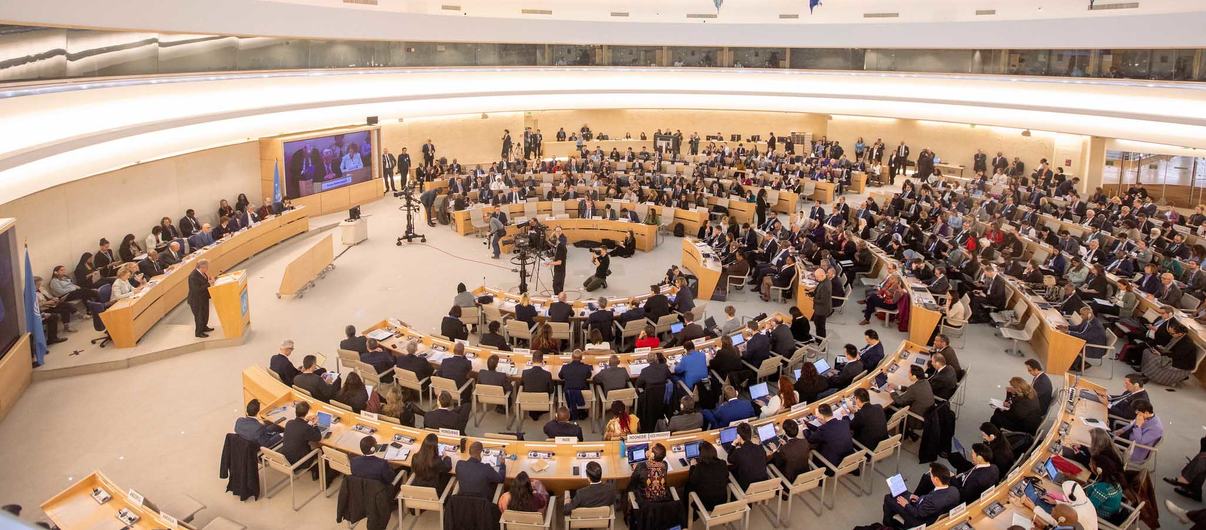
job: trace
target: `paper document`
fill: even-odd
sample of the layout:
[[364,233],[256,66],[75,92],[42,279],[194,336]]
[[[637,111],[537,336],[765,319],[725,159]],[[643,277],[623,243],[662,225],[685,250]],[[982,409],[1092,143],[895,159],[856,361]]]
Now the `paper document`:
[[383,329],[378,329],[371,332],[366,335],[367,337],[378,341],[382,341],[392,337],[393,333],[387,329],[381,328]]
[[1006,408],[1004,403],[1002,400],[994,399],[990,399],[989,402],[991,407],[995,409],[1005,410]]
[[1033,527],[1033,523],[1030,517],[1028,517],[1023,514],[1014,511],[1012,519],[1011,525],[1020,527],[1024,530],[1029,530]]

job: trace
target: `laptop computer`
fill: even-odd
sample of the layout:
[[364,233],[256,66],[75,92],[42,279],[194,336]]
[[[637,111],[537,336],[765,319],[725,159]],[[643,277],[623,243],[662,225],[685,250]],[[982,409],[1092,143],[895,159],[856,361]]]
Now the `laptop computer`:
[[719,442],[726,451],[731,451],[733,441],[737,438],[737,431],[736,427],[728,427],[721,430],[719,434]]
[[333,415],[325,412],[316,412],[316,422],[320,433],[325,434],[329,431],[333,422]]
[[677,322],[670,325],[670,331],[672,334],[676,334],[682,331],[684,327],[684,324],[680,322]]
[[822,358],[817,360],[813,363],[816,369],[817,373],[823,376],[827,376],[831,374],[832,370],[827,360]]
[[684,446],[684,457],[680,459],[680,463],[685,467],[689,466],[692,463],[699,457],[700,451],[700,446],[701,442],[697,441],[685,443]]
[[887,385],[888,381],[888,374],[880,373],[876,375],[873,384],[874,388],[878,390],[883,388]]
[[750,387],[749,392],[751,400],[759,400],[764,398],[769,395],[768,385],[766,382],[762,382]]
[[746,339],[742,333],[736,333],[730,336],[732,344],[735,348],[743,345]]
[[648,457],[648,444],[636,444],[627,447],[628,457],[629,463],[634,466],[645,461]]
[[797,368],[793,370],[794,380],[798,381],[800,379],[801,373],[801,368]]
[[770,449],[773,451],[778,441],[778,435],[775,424],[772,421],[758,426],[756,432],[761,445]]

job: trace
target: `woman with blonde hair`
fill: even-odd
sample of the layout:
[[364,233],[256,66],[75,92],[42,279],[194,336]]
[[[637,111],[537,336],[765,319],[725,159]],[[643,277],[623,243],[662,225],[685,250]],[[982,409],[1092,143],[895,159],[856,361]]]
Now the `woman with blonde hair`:
[[1009,380],[1009,385],[1006,389],[1006,398],[1002,406],[995,411],[990,421],[1000,429],[1023,432],[1033,435],[1036,431],[1044,416],[1046,411],[1041,410],[1036,392],[1028,382],[1020,377],[1014,377]]

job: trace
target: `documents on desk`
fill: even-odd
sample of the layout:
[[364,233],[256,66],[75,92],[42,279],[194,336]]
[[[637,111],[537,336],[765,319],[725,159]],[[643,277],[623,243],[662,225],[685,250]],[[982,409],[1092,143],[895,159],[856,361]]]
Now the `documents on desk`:
[[377,341],[381,341],[386,340],[393,337],[394,333],[390,330],[385,328],[381,328],[372,331],[366,334],[366,337],[373,339]]

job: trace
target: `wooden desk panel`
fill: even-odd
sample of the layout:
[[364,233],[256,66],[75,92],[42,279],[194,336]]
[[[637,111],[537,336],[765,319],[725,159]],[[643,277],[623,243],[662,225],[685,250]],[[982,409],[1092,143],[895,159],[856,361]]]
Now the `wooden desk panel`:
[[824,204],[833,202],[835,193],[835,185],[833,182],[825,181],[815,181],[816,185],[812,199],[816,202]]
[[305,208],[297,208],[266,220],[221,240],[214,245],[191,254],[168,272],[154,279],[149,287],[144,288],[138,295],[117,302],[100,315],[116,347],[125,348],[132,347],[164,316],[187,298],[188,289],[187,278],[196,266],[199,259],[208,259],[211,264],[210,274],[215,275],[286,239],[308,231],[309,222]]
[[692,272],[699,279],[699,292],[695,294],[698,299],[705,300],[710,300],[718,285],[722,271],[721,264],[712,260],[706,260],[695,245],[696,238],[687,237],[682,240],[683,254],[682,263],[684,267]]
[[[168,522],[157,513],[146,506],[137,505],[128,498],[128,491],[120,488],[99,471],[95,471],[40,505],[42,510],[55,525],[65,530],[84,529],[152,529],[171,528]],[[132,512],[140,518],[133,526],[128,527],[117,517],[117,513],[123,508]],[[111,499],[100,505],[90,496],[94,488],[102,490],[110,495]]]
[[856,171],[851,173],[851,185],[849,191],[855,194],[862,193],[866,190],[867,174],[861,171]]

